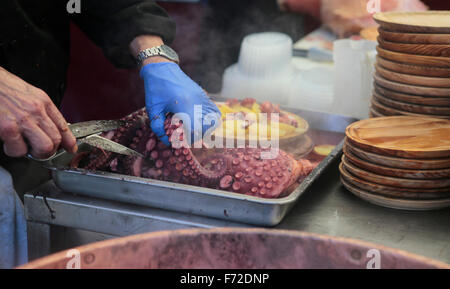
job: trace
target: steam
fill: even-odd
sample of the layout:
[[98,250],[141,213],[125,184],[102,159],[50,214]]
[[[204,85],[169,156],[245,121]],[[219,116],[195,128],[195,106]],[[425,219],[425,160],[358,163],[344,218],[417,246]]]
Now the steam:
[[[304,34],[303,19],[301,15],[287,13],[280,11],[275,0],[251,0],[247,1],[235,0],[219,1],[221,0],[211,0],[203,6],[204,15],[199,40],[198,56],[195,60],[196,64],[196,68],[192,71],[191,77],[210,93],[216,93],[220,92],[222,84],[222,76],[225,69],[238,61],[240,46],[243,39],[247,34],[269,31],[281,32],[289,35],[294,39],[299,39]],[[196,49],[194,46],[186,49]]]

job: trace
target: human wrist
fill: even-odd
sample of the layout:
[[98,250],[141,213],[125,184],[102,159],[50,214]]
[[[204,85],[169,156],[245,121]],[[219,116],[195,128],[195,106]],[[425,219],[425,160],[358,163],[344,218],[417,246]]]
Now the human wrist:
[[[136,58],[139,53],[143,50],[164,45],[164,43],[161,37],[154,35],[140,35],[133,39],[129,46],[131,54]],[[162,56],[153,56],[146,59],[140,63],[141,67],[142,67],[148,64],[154,63],[173,62],[169,59]]]
[[175,62],[170,60],[167,58],[160,56],[152,56],[154,57],[150,57],[141,62],[141,67],[143,67],[148,64],[161,63],[175,63]]
[[150,48],[159,46],[164,44],[164,43],[161,37],[154,35],[142,35],[135,37],[131,42],[129,46],[131,54],[135,57],[139,54],[140,51]]

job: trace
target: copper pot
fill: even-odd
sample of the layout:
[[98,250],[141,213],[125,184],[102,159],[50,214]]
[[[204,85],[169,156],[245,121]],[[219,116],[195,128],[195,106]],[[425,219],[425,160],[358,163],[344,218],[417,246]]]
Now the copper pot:
[[[300,232],[262,229],[238,229],[221,228],[208,230],[198,229],[158,232],[131,236],[99,242],[76,248],[80,254],[79,262],[80,268],[168,268],[189,269],[199,268],[203,269],[216,268],[224,269],[305,268],[356,268],[363,269],[379,265],[382,269],[395,268],[450,268],[450,265],[395,249],[355,240]],[[25,265],[19,268],[67,268],[68,264],[73,265],[73,255],[68,254],[69,250],[42,258]]]

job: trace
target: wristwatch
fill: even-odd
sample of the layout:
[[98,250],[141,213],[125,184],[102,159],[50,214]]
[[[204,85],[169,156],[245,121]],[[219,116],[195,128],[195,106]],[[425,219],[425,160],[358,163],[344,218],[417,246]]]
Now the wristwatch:
[[146,59],[156,56],[161,56],[166,58],[177,63],[179,63],[179,57],[178,55],[173,49],[166,45],[163,45],[159,46],[150,48],[140,51],[138,55],[137,56],[138,64],[140,64]]

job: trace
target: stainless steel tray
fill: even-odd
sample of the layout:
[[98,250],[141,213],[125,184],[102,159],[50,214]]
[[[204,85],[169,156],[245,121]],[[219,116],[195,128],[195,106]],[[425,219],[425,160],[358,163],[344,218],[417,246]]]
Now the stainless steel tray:
[[[317,178],[324,172],[331,162],[341,154],[343,142],[341,142],[294,191],[291,195],[280,199],[265,199],[205,188],[143,178],[105,172],[90,172],[83,169],[73,169],[66,167],[73,156],[64,153],[46,165],[52,170],[53,178],[57,186],[64,191],[99,198],[187,213],[262,226],[276,226]],[[323,113],[286,109],[287,110],[300,115],[308,121],[312,129],[344,133],[346,127],[357,119]]]

